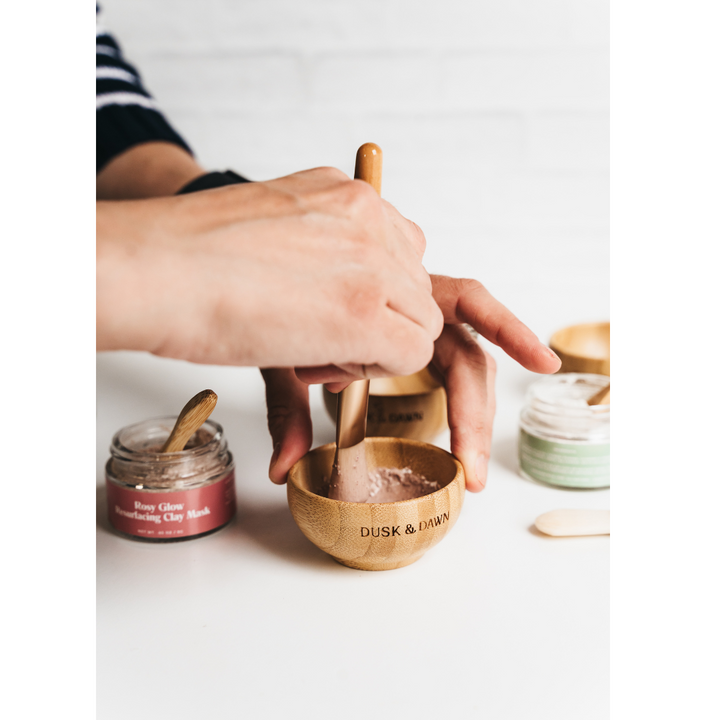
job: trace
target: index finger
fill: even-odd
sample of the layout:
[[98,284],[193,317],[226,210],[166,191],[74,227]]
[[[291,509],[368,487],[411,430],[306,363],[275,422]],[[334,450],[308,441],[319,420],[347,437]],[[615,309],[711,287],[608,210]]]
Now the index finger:
[[539,341],[536,335],[510,311],[492,296],[482,284],[472,279],[461,279],[431,274],[434,298],[442,311],[446,324],[467,323],[486,339],[502,348],[508,355],[529,370],[540,373],[554,373],[560,368],[561,362],[555,353]]

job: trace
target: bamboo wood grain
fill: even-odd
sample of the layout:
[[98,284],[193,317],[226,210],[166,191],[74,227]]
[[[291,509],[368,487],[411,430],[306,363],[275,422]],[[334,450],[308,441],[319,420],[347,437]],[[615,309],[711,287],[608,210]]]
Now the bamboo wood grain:
[[183,408],[169,437],[161,449],[161,452],[177,452],[183,450],[187,442],[209,417],[215,408],[218,397],[213,391],[208,389],[196,394]]
[[587,323],[566,327],[554,333],[550,339],[549,346],[560,358],[563,363],[559,372],[596,373],[610,376],[610,322],[603,323]]
[[310,541],[343,565],[361,570],[387,570],[406,566],[416,561],[447,534],[458,518],[464,498],[465,480],[462,466],[456,458],[446,451],[431,445],[413,440],[394,438],[366,438],[365,443],[369,470],[379,467],[408,467],[441,485],[439,490],[419,498],[389,503],[360,503],[335,500],[323,495],[325,484],[331,473],[335,449],[334,444],[322,446],[310,452],[291,468],[288,476],[287,491],[290,510],[299,528]]

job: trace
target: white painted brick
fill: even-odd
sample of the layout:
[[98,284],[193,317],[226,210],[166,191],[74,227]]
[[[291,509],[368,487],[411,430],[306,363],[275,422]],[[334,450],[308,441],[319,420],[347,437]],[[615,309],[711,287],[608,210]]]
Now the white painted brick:
[[[412,0],[389,2],[387,17],[389,24],[398,29],[400,37],[411,36],[417,45],[444,50],[457,50],[461,48],[482,49],[533,49],[554,47],[566,41],[568,19],[565,0],[476,0],[472,2],[465,0],[453,0],[423,4]],[[392,34],[387,41],[392,44]]]
[[530,115],[528,122],[528,161],[534,167],[546,169],[607,169],[609,165],[609,117],[607,112],[601,113],[543,113]]
[[436,107],[439,93],[439,67],[432,57],[422,53],[366,53],[362,54],[337,54],[320,56],[314,59],[311,67],[310,90],[312,102],[318,107],[361,111],[423,110]]
[[354,143],[360,144],[368,139],[378,143],[384,151],[388,168],[417,169],[433,174],[459,168],[464,171],[482,165],[516,165],[521,161],[525,147],[525,124],[518,114],[488,114],[478,113],[456,114],[426,114],[405,113],[393,114],[352,116],[352,138]]
[[577,50],[540,53],[474,53],[453,55],[442,60],[444,89],[443,98],[448,109],[577,109],[606,110],[609,100],[609,59],[606,51],[583,51]]
[[299,3],[295,0],[281,0],[239,3],[234,0],[222,0],[218,4],[222,18],[219,28],[219,39],[221,47],[267,47],[270,41],[311,53],[341,50],[456,49],[460,46],[471,47],[552,47],[568,39],[568,16],[565,0],[476,0],[472,3],[465,0],[420,3],[414,0],[320,0]]
[[594,223],[606,221],[609,207],[609,173],[600,171],[566,172],[538,172],[498,174],[494,177],[485,176],[482,191],[482,213],[490,218],[507,219],[519,218],[557,223]]
[[585,222],[591,223],[605,220],[608,214],[609,194],[609,174],[605,172],[558,172],[526,171],[522,172],[492,172],[482,173],[480,179],[480,204],[477,210],[483,221],[550,221],[554,223]]
[[500,229],[490,226],[481,226],[472,232],[464,231],[453,232],[452,237],[437,233],[433,227],[427,226],[425,231],[428,242],[424,263],[430,272],[461,277],[467,276],[481,278],[491,291],[510,281],[517,284],[537,281],[536,268],[546,266],[548,257],[563,270],[563,274],[571,280],[570,286],[578,284],[571,279],[582,279],[594,275],[593,269],[601,269],[605,276],[609,274],[609,251],[607,230],[589,230],[581,228],[538,228],[519,230]]
[[419,2],[415,0],[222,0],[104,0],[103,8],[109,24],[119,33],[131,37],[133,45],[156,53],[231,51],[291,49],[311,53],[343,50],[454,49],[527,49],[550,48],[569,43],[573,26],[580,35],[587,32],[584,27],[600,13],[583,9],[589,3],[593,6],[600,4],[597,0],[448,0],[442,2]]
[[322,1],[298,2],[291,0],[262,0],[258,2],[235,2],[231,0],[219,0],[216,4],[216,17],[221,19],[215,30],[219,47],[232,49],[285,47],[311,54],[321,52],[341,50],[376,49],[380,38],[384,37],[386,25],[381,18],[385,4],[376,0],[369,2]]
[[[104,0],[106,20],[170,118],[208,168],[230,168],[262,180],[319,165],[335,165],[351,175],[355,149],[364,141],[378,142],[385,151],[384,196],[424,228],[432,243],[428,256],[455,267],[454,274],[483,276],[484,266],[468,268],[465,257],[479,257],[493,269],[491,277],[511,290],[518,277],[532,283],[533,262],[542,242],[569,250],[559,260],[581,276],[585,257],[596,263],[608,227],[607,174],[608,47],[607,0],[446,0],[442,3],[402,0]],[[518,256],[514,273],[507,253]],[[480,255],[473,243],[485,243]]]
[[208,11],[208,3],[195,0],[100,0],[101,17],[108,31],[117,37],[125,53],[136,60],[154,53],[181,51],[187,53],[212,50],[214,17]]
[[143,77],[148,87],[169,114],[178,110],[199,109],[206,113],[226,110],[271,109],[280,111],[297,108],[302,102],[304,91],[302,66],[299,58],[291,55],[270,54],[266,55],[255,54],[247,56],[208,57],[203,56],[149,57],[143,64]]
[[608,47],[610,34],[610,13],[609,0],[573,0],[568,4],[569,16],[570,40],[574,45],[583,46]]
[[607,172],[550,172],[480,168],[474,172],[465,174],[455,173],[448,177],[432,177],[433,189],[432,209],[417,203],[412,194],[402,198],[405,189],[417,188],[417,181],[413,181],[413,176],[400,174],[392,180],[399,186],[393,197],[401,196],[402,204],[419,224],[430,224],[440,221],[448,227],[471,227],[480,223],[511,227],[552,226],[580,226],[597,227],[607,223],[608,214],[609,176]]

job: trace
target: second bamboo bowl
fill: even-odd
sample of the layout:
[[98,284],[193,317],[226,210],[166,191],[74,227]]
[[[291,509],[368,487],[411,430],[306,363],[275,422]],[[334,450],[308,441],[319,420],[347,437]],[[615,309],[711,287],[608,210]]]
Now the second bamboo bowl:
[[554,333],[550,339],[549,346],[560,358],[562,362],[560,372],[571,372],[610,375],[610,322],[601,323],[586,323],[564,328]]
[[351,503],[329,499],[326,495],[326,485],[331,473],[336,444],[324,445],[311,451],[293,466],[288,474],[287,491],[290,510],[301,531],[314,544],[344,566],[364,570],[388,570],[406,566],[416,561],[447,534],[458,518],[464,498],[465,480],[462,465],[453,455],[437,447],[413,440],[394,438],[367,438],[365,442],[369,470],[379,467],[410,467],[413,471],[438,482],[440,489],[418,498],[390,503]]
[[[408,376],[371,379],[368,406],[367,437],[399,437],[430,442],[448,427],[447,414],[447,399],[444,387],[432,375],[427,368]],[[336,417],[337,395],[323,387],[323,395],[326,410],[334,422]]]

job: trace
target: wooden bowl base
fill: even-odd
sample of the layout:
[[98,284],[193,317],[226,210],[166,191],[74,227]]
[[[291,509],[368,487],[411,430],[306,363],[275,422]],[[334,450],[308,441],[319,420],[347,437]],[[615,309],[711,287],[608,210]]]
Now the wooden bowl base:
[[375,562],[344,560],[331,555],[334,560],[340,564],[350,568],[368,571],[380,571],[396,569],[408,566],[423,558],[424,552],[401,561],[391,562]]

